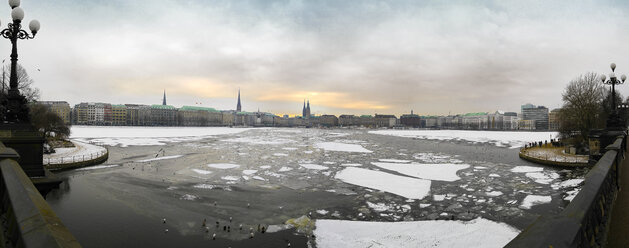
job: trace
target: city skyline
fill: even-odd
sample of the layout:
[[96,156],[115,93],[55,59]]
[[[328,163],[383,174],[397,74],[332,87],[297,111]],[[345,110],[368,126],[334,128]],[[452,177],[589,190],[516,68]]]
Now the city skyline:
[[[260,110],[273,113],[299,115],[302,99],[310,99],[314,103],[313,114],[346,114],[383,113],[399,115],[414,110],[417,114],[436,115],[496,110],[517,111],[520,105],[529,102],[553,109],[561,106],[561,93],[570,80],[585,72],[607,73],[609,62],[618,64],[618,74],[629,73],[629,58],[623,56],[629,49],[622,44],[626,37],[622,29],[629,21],[622,15],[628,4],[618,1],[552,2],[487,1],[470,3],[462,1],[443,3],[436,1],[351,2],[251,1],[235,2],[227,1],[154,1],[150,4],[125,1],[58,1],[26,0],[21,4],[26,11],[25,21],[38,18],[43,25],[36,40],[20,42],[20,62],[35,81],[34,86],[42,90],[42,100],[64,100],[74,104],[84,101],[122,103],[159,104],[164,88],[168,93],[169,103],[176,106],[193,105],[200,102],[205,106],[220,109],[234,109],[237,88],[243,91],[243,110]],[[619,86],[620,93],[627,97],[629,91],[626,86]],[[0,19],[5,24],[9,14],[8,9]],[[3,46],[8,53],[10,43],[6,41]]]

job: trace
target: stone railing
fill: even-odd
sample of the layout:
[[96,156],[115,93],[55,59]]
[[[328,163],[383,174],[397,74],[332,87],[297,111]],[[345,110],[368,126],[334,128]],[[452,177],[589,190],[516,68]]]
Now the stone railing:
[[519,234],[516,238],[505,247],[604,247],[612,206],[619,188],[619,180],[620,166],[625,159],[626,143],[626,134],[616,138],[614,143],[606,147],[606,151],[602,157],[585,177],[584,184],[581,190],[562,212],[556,215],[543,215]]
[[0,246],[5,247],[81,247],[75,238],[56,215],[25,173],[16,161],[20,157],[14,150],[6,147],[0,142],[0,230],[0,238],[2,242]]

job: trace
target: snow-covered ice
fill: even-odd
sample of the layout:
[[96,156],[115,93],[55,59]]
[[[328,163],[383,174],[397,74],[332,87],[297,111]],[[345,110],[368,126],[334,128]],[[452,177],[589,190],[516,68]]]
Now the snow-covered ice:
[[362,164],[356,163],[345,163],[341,164],[341,166],[348,167],[358,167],[362,166]]
[[544,170],[544,168],[542,167],[524,166],[517,166],[513,168],[512,167],[511,172],[519,173],[536,172],[540,172]]
[[206,137],[220,135],[234,134],[250,130],[246,128],[207,127],[116,127],[94,126],[71,126],[71,137],[69,138],[86,142],[114,146],[119,145],[122,147],[148,145],[164,145],[170,142],[180,142],[196,140]]
[[399,163],[407,163],[411,162],[411,160],[407,160],[393,159],[380,159],[378,160],[382,162]]
[[421,199],[425,197],[429,194],[430,190],[431,181],[427,180],[395,175],[383,172],[353,167],[347,167],[336,174],[335,178],[347,183],[383,191],[398,195],[411,199]]
[[553,200],[552,199],[551,196],[530,195],[529,195],[527,195],[524,199],[519,207],[522,209],[529,209],[534,205],[549,203]]
[[410,163],[412,164],[398,163],[371,162],[376,166],[381,168],[398,172],[402,174],[415,177],[424,179],[446,181],[450,182],[455,181],[461,179],[456,175],[457,171],[468,168],[471,165],[465,164],[424,164]]
[[162,160],[173,159],[178,158],[184,156],[182,155],[173,155],[172,156],[168,156],[158,157],[149,159],[139,160],[134,162],[149,162]]
[[551,183],[555,179],[559,178],[559,174],[558,174],[554,172],[531,172],[524,174],[528,177],[532,179],[536,182],[542,184],[547,184]]
[[326,170],[330,168],[325,166],[314,164],[300,164],[300,166],[308,169],[315,170]]
[[448,221],[444,220],[426,221],[392,222],[372,222],[320,219],[316,221],[316,227],[314,231],[317,247],[323,248],[334,247],[354,248],[371,247],[482,247],[502,247],[519,234],[518,230],[506,224],[480,218],[469,221]]
[[277,171],[280,172],[285,172],[293,170],[293,169],[289,167],[284,166],[282,167]]
[[520,132],[498,131],[477,131],[455,130],[379,130],[375,131],[369,131],[369,133],[383,135],[387,135],[411,138],[438,140],[463,140],[478,143],[490,143],[499,146],[507,146],[511,148],[515,148],[522,147],[526,144],[533,141],[548,140],[550,136],[555,137],[559,134],[555,132]]
[[369,153],[373,152],[371,151],[366,149],[360,145],[354,144],[348,144],[336,142],[322,142],[318,143],[315,143],[314,146],[316,148],[323,149],[327,151],[333,151],[350,152]]
[[251,175],[256,173],[258,171],[256,170],[243,170],[243,174],[247,175]]
[[213,173],[210,171],[198,169],[191,169],[192,171],[197,173],[200,174],[205,175]]
[[76,171],[94,170],[99,169],[111,168],[121,166],[119,165],[116,164],[112,165],[100,165],[87,167],[76,169]]
[[230,169],[237,168],[241,165],[226,163],[215,163],[213,164],[208,164],[207,166],[212,168],[221,169]]

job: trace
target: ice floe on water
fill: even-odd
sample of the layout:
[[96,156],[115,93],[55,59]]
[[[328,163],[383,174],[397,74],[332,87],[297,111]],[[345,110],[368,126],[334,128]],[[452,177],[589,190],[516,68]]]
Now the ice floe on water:
[[499,191],[489,191],[491,192],[486,192],[486,195],[492,197],[494,197],[499,196],[503,194],[503,192]]
[[341,166],[348,167],[358,167],[362,166],[362,164],[356,163],[345,163],[341,164]]
[[94,170],[99,169],[111,168],[121,166],[119,165],[116,164],[112,165],[100,165],[87,167],[76,169],[76,171]]
[[285,153],[275,153],[272,155],[277,156],[284,156],[285,157],[289,155]]
[[293,170],[293,169],[289,167],[284,166],[282,167],[277,171],[280,172],[285,172]]
[[298,148],[292,147],[285,147],[281,149],[285,150],[292,151],[299,149]]
[[326,170],[330,168],[325,166],[314,164],[300,164],[300,166],[308,169],[315,170]]
[[198,199],[199,197],[195,195],[187,194],[184,195],[179,198],[183,200],[193,201]]
[[437,154],[428,152],[424,152],[422,153],[418,153],[413,155],[414,158],[421,161],[425,163],[462,163],[463,161],[456,159],[449,155],[443,154]]
[[532,179],[536,182],[542,184],[548,184],[555,180],[559,178],[559,174],[558,174],[554,172],[530,172],[525,174],[528,177]]
[[254,176],[251,178],[262,181],[266,181],[267,180],[259,176]]
[[519,173],[534,172],[540,172],[544,170],[544,168],[542,167],[524,166],[517,166],[513,168],[512,167],[511,172]]
[[291,143],[292,143],[296,142],[293,140],[281,138],[275,138],[255,137],[237,137],[239,138],[224,139],[223,142],[244,143],[250,144],[261,145],[279,145]]
[[557,132],[520,132],[498,131],[476,131],[454,130],[378,130],[376,131],[369,131],[369,133],[382,135],[386,135],[420,139],[443,140],[463,140],[476,143],[489,143],[501,147],[505,146],[506,147],[515,148],[522,147],[526,144],[532,141],[547,140],[551,137],[557,137]]
[[426,221],[382,222],[374,222],[320,219],[316,221],[316,227],[314,231],[317,247],[323,248],[334,247],[354,248],[371,247],[482,247],[502,247],[519,234],[519,230],[503,223],[499,223],[482,218],[478,218],[470,221],[448,221],[444,220]]
[[571,187],[575,187],[581,184],[584,180],[585,179],[571,179],[555,183],[551,185],[551,188],[556,189],[554,190]]
[[407,163],[411,162],[411,160],[407,160],[393,159],[380,159],[378,160],[382,162],[399,163]]
[[376,162],[372,162],[372,164],[378,167],[389,170],[398,172],[402,174],[419,178],[425,179],[445,181],[451,182],[462,179],[456,175],[457,171],[471,167],[467,164],[421,164],[413,163],[409,164]]
[[240,165],[227,163],[215,163],[213,164],[208,164],[207,166],[212,168],[221,169],[231,169],[240,167]]
[[519,208],[524,209],[530,209],[532,206],[540,204],[550,203],[552,200],[551,196],[530,195],[527,195],[524,199],[519,207]]
[[192,171],[197,173],[200,174],[205,175],[213,173],[210,171],[198,169],[191,169]]
[[336,173],[335,178],[344,182],[351,184],[383,191],[402,196],[411,199],[421,199],[429,195],[431,182],[430,180],[419,179],[403,176],[399,176],[383,172],[359,168],[353,167],[346,167],[346,168]]
[[235,181],[239,180],[239,177],[233,176],[225,176],[221,177],[221,179],[229,181]]
[[314,147],[319,149],[323,149],[327,151],[334,151],[349,152],[368,153],[372,153],[372,151],[366,149],[360,145],[354,144],[350,144],[335,142],[319,142],[321,143],[316,143],[315,142]]
[[251,175],[257,173],[258,170],[243,170],[243,174],[247,175]]
[[147,162],[163,160],[172,159],[178,158],[184,156],[182,155],[173,155],[172,156],[168,156],[158,157],[149,159],[139,160],[134,162]]

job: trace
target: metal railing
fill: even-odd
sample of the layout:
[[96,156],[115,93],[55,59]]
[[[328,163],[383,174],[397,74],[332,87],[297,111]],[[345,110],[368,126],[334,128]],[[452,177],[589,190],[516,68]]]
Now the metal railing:
[[25,173],[16,161],[20,156],[14,150],[6,147],[0,142],[0,227],[5,232],[0,232],[0,237],[4,242],[0,246],[9,247],[81,247],[77,240],[56,215]]
[[606,151],[602,157],[585,177],[584,184],[581,190],[562,212],[556,215],[543,215],[532,224],[524,230],[505,247],[599,247],[604,246],[612,206],[619,188],[619,179],[620,165],[624,162],[627,138],[625,134],[616,138],[614,143],[606,147]]
[[56,165],[73,163],[77,163],[86,161],[90,161],[101,157],[108,153],[107,149],[88,154],[77,155],[71,156],[62,156],[54,158],[49,157],[45,158],[43,162],[44,162],[45,165]]

